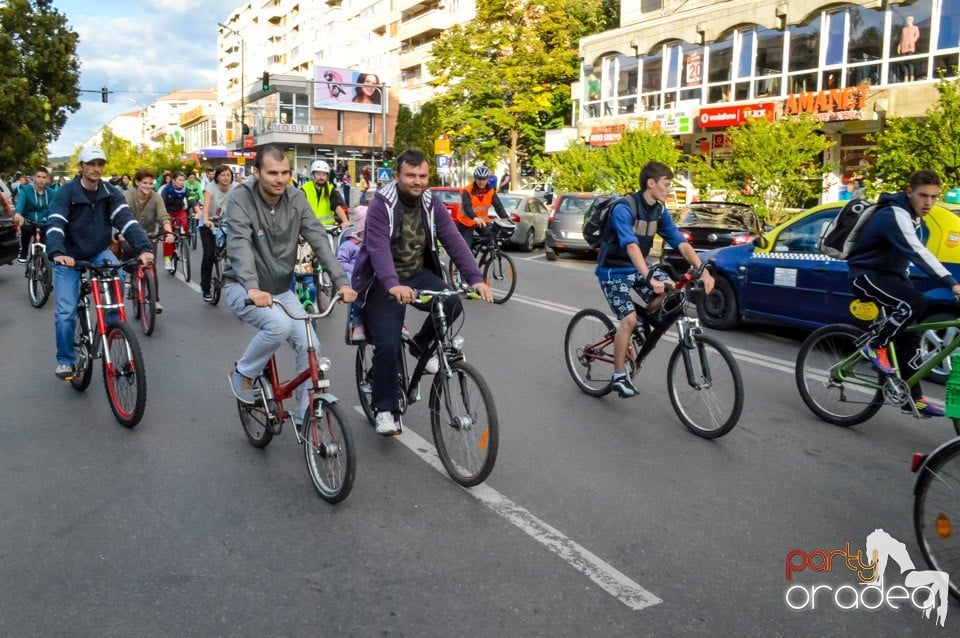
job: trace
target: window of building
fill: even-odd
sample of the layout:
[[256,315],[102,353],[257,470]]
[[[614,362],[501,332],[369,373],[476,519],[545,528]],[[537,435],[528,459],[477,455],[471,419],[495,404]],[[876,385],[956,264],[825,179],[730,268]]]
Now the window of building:
[[732,89],[730,81],[733,63],[734,47],[733,34],[723,40],[712,43],[708,47],[708,103],[728,102],[733,99]]
[[681,79],[681,85],[682,89],[680,99],[702,101],[704,78],[704,70],[705,52],[704,47],[685,44],[683,48],[683,67]]
[[663,9],[663,0],[641,0],[641,13],[658,12]]
[[810,18],[805,24],[788,26],[789,37],[788,83],[787,92],[792,93],[818,90],[818,75],[816,71],[819,67],[820,29],[821,19],[819,14]]
[[781,95],[781,74],[783,70],[783,58],[785,33],[781,30],[759,28],[755,30],[756,46],[755,74],[759,79],[755,81],[754,95],[758,97],[777,96]]
[[642,61],[641,99],[645,111],[660,109],[661,99],[660,93],[662,84],[663,59],[661,51],[651,55],[645,56]]
[[280,103],[279,112],[279,123],[310,125],[309,103],[308,96],[303,94],[284,92],[279,92],[279,99]]
[[939,33],[937,43],[937,50],[943,50],[954,49],[960,46],[960,0],[941,0],[942,4],[939,26]]
[[850,29],[847,62],[855,63],[878,60],[882,59],[882,48],[884,28],[884,12],[880,10],[868,9],[860,7],[849,7],[847,11]]

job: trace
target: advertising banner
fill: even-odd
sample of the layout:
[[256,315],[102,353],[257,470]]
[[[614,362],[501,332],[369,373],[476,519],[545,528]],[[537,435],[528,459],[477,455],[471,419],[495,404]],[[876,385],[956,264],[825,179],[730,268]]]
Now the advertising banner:
[[381,81],[379,76],[375,74],[337,68],[316,66],[314,70],[314,108],[318,108],[371,113],[382,113],[382,89],[377,86]]

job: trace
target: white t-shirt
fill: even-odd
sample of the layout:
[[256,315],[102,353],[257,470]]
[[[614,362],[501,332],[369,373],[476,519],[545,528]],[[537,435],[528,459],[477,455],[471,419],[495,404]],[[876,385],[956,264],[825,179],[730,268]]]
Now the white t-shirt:
[[211,182],[206,187],[204,192],[211,194],[211,208],[207,213],[208,219],[213,220],[219,219],[222,215],[222,203],[226,196],[237,185],[234,181],[230,183],[226,192],[222,191],[216,182]]

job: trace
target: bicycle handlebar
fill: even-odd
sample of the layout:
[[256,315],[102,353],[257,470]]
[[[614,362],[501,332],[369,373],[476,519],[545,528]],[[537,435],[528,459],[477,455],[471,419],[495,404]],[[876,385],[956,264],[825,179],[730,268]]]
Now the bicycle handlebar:
[[477,300],[481,299],[480,295],[472,289],[468,288],[461,288],[459,289],[449,289],[433,291],[434,290],[414,290],[416,299],[416,303],[427,304],[435,297],[443,299],[449,298],[455,296],[464,296],[470,299]]
[[75,260],[74,265],[74,269],[81,271],[90,270],[101,276],[105,274],[112,277],[118,270],[129,267],[135,267],[140,263],[139,258],[133,258],[116,263],[109,263],[97,264],[83,260]]
[[672,280],[676,283],[676,288],[681,289],[688,284],[695,285],[705,269],[713,270],[713,263],[702,262],[699,267],[680,276],[670,263],[664,262],[660,262],[651,266],[650,270],[658,269],[665,273]]
[[[289,308],[279,299],[275,297],[272,298],[272,304],[281,308],[287,316],[294,320],[317,319],[324,318],[330,315],[333,311],[337,302],[343,299],[342,294],[338,293],[333,296],[326,310],[320,313],[307,313],[301,316],[293,314]],[[252,300],[246,299],[243,305],[248,306],[255,305]]]

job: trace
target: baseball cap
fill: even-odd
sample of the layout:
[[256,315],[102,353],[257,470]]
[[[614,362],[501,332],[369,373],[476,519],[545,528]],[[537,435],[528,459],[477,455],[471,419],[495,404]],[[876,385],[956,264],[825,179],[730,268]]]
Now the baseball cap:
[[82,163],[87,163],[98,159],[106,162],[107,158],[102,149],[95,146],[90,146],[81,150],[78,156],[78,161]]

